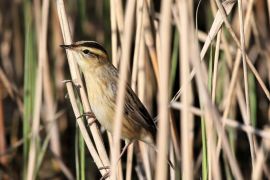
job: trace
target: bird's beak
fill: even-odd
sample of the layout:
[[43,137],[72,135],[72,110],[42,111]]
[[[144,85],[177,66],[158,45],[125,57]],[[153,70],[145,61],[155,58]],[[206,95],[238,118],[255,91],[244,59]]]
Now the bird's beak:
[[61,45],[59,46],[65,49],[72,49],[76,46],[72,44],[70,45]]

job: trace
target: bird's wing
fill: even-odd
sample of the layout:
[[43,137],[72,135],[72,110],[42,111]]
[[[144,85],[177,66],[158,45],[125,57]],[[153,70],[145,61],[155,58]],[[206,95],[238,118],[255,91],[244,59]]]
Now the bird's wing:
[[131,86],[127,85],[126,90],[127,90],[126,95],[125,103],[124,108],[124,113],[128,115],[133,124],[141,128],[143,128],[150,132],[154,138],[156,135],[156,130],[157,132],[156,126],[153,120],[149,114],[147,110],[144,106],[140,100],[130,87]]
[[[151,132],[152,136],[155,138],[157,130],[156,126],[153,120],[144,106],[140,100],[128,84],[126,86],[125,104],[124,107],[124,114],[129,117],[127,118],[130,122],[130,123],[138,127],[139,129],[143,128],[149,132]],[[110,80],[109,86],[108,86],[113,95],[112,101],[116,101],[115,97],[117,96],[117,87],[118,75],[118,70],[112,65],[110,66],[107,67],[111,69],[110,70],[105,72],[110,72],[110,77],[114,77],[111,82]]]

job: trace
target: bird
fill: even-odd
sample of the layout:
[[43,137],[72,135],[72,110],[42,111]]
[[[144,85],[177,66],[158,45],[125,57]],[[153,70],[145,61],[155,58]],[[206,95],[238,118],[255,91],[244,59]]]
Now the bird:
[[[84,77],[89,101],[91,109],[98,122],[109,132],[113,134],[114,121],[114,117],[116,106],[116,98],[118,89],[119,71],[111,62],[108,54],[105,48],[100,44],[94,41],[78,41],[68,45],[59,45],[64,49],[72,51],[77,55],[76,61],[80,68]],[[127,82],[126,84],[125,102],[123,109],[123,116],[121,134],[121,138],[128,142],[141,141],[151,146],[155,146],[157,130],[156,124],[143,104]]]

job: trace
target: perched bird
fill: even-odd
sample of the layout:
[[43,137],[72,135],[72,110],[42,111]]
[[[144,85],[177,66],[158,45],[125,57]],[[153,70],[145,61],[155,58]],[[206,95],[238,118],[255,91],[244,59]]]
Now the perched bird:
[[[79,41],[69,45],[60,45],[64,48],[74,52],[79,56],[76,59],[79,66],[83,73],[86,85],[91,108],[96,118],[103,127],[110,132],[113,132],[114,122],[114,117],[116,106],[117,89],[119,72],[110,61],[107,53],[103,46],[94,41]],[[131,142],[135,140],[140,140],[150,145],[154,146],[155,139],[157,131],[156,125],[146,109],[135,93],[133,91],[127,83],[126,85],[126,89],[124,109],[121,134],[123,139],[128,140]]]

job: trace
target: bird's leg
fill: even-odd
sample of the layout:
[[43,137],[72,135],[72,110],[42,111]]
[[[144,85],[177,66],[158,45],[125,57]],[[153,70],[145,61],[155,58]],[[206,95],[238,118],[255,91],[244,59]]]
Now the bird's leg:
[[[129,146],[130,145],[135,141],[132,140],[127,142],[126,143],[124,147],[121,152],[116,164],[118,164],[118,163],[121,159],[123,155],[126,151]],[[102,180],[103,180],[109,177],[111,172],[110,171],[110,170],[109,171],[109,172],[108,172],[99,179]],[[97,169],[100,169],[98,170],[109,169],[111,168],[109,167],[111,166],[105,166]]]

